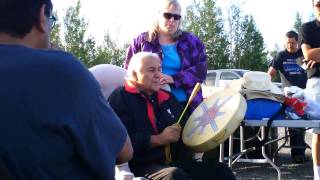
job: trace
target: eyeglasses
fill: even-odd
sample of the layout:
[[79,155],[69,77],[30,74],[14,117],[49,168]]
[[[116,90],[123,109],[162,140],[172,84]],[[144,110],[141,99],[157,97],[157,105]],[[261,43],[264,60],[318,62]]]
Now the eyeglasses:
[[53,29],[57,20],[57,19],[54,15],[50,15],[48,18],[50,20],[51,28]]
[[174,20],[180,20],[181,19],[181,15],[177,14],[167,13],[163,13],[163,16],[164,18],[170,20],[173,16]]

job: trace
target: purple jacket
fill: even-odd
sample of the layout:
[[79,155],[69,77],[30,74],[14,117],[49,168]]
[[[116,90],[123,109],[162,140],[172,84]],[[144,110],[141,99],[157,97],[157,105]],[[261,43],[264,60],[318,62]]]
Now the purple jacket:
[[[201,83],[205,80],[207,72],[207,65],[205,47],[198,37],[188,32],[183,32],[181,36],[176,40],[178,54],[180,55],[181,61],[181,70],[173,76],[174,82],[173,86],[176,88],[182,87],[186,92],[187,96],[189,97],[194,87],[197,82]],[[132,43],[127,50],[127,54],[126,59],[123,66],[127,69],[130,60],[133,55],[134,54],[142,51],[146,52],[150,52],[157,53],[162,60],[162,56],[163,58],[161,47],[158,38],[150,42],[147,40],[148,34],[146,31],[134,39]],[[193,110],[201,103],[203,99],[201,89],[193,100],[191,104],[191,110]]]

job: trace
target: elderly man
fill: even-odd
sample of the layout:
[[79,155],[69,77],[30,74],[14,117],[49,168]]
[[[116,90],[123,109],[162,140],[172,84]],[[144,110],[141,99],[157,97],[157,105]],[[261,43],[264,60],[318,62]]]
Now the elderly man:
[[[109,98],[110,104],[118,115],[126,127],[133,144],[134,154],[132,161],[129,161],[129,165],[132,172],[138,176],[143,176],[149,179],[175,179],[180,180],[193,178],[191,179],[236,179],[230,169],[224,165],[219,163],[215,164],[208,164],[196,162],[192,160],[192,153],[181,141],[181,127],[175,123],[180,115],[182,108],[176,98],[168,92],[160,89],[161,85],[160,79],[162,75],[160,59],[156,54],[148,52],[141,52],[134,55],[131,60],[128,67],[128,79],[124,86],[117,89],[113,92]],[[166,152],[165,146],[171,144],[171,152]],[[171,154],[172,162],[164,163],[169,160],[168,154]]]
[[51,0],[0,0],[0,117],[1,121],[0,132],[0,179],[8,178],[13,179],[113,179],[115,162],[121,163],[130,160],[132,156],[132,147],[125,128],[106,102],[95,79],[87,69],[72,55],[64,52],[52,50],[45,50],[50,47],[49,35],[55,19],[52,15],[52,5]]

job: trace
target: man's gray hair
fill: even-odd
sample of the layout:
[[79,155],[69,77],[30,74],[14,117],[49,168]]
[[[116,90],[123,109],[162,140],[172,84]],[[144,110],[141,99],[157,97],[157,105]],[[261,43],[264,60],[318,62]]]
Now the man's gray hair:
[[160,59],[158,55],[158,54],[150,52],[139,52],[135,54],[134,54],[131,59],[128,66],[128,80],[134,80],[133,77],[133,72],[141,71],[140,70],[140,69],[142,65],[142,60],[146,58],[153,58]]

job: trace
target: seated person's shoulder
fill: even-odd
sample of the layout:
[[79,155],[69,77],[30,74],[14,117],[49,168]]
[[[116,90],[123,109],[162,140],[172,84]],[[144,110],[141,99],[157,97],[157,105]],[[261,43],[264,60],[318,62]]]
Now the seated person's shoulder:
[[89,73],[87,69],[80,61],[80,60],[70,53],[64,52],[65,51],[49,50],[38,50],[38,51],[34,53],[34,63],[38,64],[41,68],[48,69],[48,73],[53,72],[57,73],[61,73],[65,75],[67,75],[67,74],[76,76],[84,73],[87,74]]
[[184,37],[188,39],[190,41],[201,42],[201,41],[198,36],[197,36],[191,32],[183,31],[182,33],[182,37]]
[[[131,116],[134,114],[131,114],[133,108],[134,109],[138,106],[135,106],[136,99],[131,96],[131,94],[125,91],[124,86],[121,86],[114,90],[110,95],[108,99],[109,104],[119,117],[122,117],[119,119],[123,120],[122,118],[123,114],[124,116],[128,116],[127,115]],[[129,112],[131,113],[128,113]]]
[[30,69],[30,73],[34,74],[38,76],[42,76],[42,79],[50,79],[51,86],[68,86],[65,88],[77,88],[84,91],[94,93],[97,88],[99,91],[99,86],[97,82],[93,76],[89,71],[76,57],[69,53],[61,51],[53,50],[35,50],[31,52],[30,51],[30,55],[26,69]]
[[124,95],[123,94],[125,93],[124,88],[124,86],[119,86],[121,87],[116,88],[110,95],[108,99],[109,102],[112,107],[117,106],[118,106],[123,103],[124,99],[123,101],[124,96],[123,98]]
[[69,64],[81,64],[79,60],[73,55],[71,53],[63,52],[65,51],[51,50],[39,50],[37,54],[37,57],[45,60],[51,63],[56,64],[68,65]]

